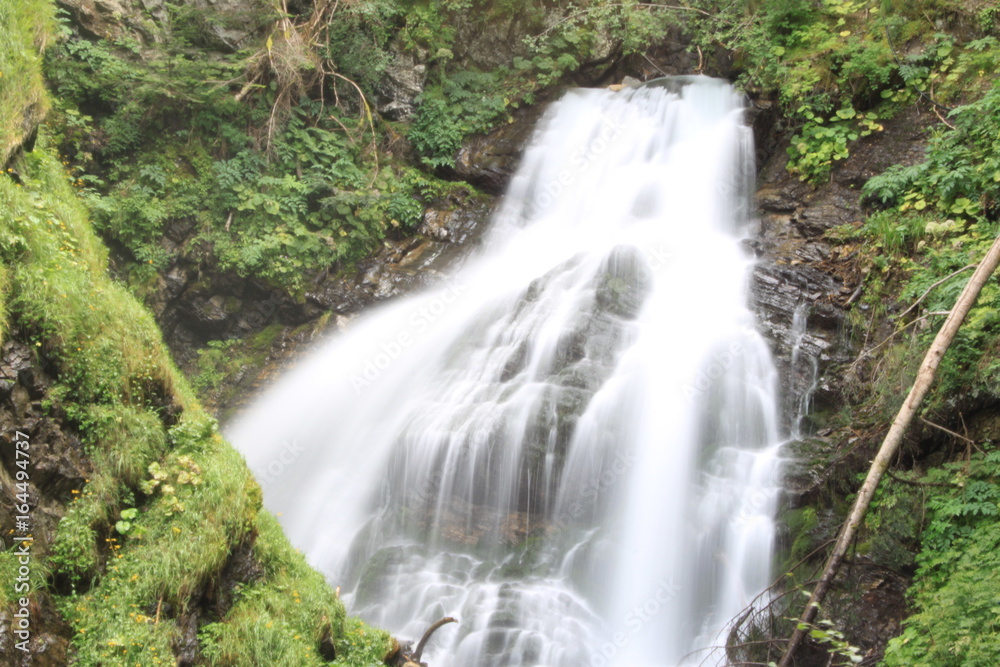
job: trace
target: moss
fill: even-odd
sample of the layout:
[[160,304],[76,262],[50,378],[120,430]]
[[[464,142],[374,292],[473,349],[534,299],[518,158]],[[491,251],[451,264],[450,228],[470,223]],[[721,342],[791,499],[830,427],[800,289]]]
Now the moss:
[[[266,573],[205,636],[224,664],[321,664],[318,646],[324,633],[336,642],[343,622],[344,608],[325,582],[287,543],[273,519],[261,510],[261,493],[239,454],[218,436],[214,420],[203,413],[166,353],[151,317],[127,292],[110,281],[104,268],[107,253],[96,241],[59,165],[42,139],[39,150],[20,163],[23,185],[0,179],[0,200],[5,211],[1,251],[10,272],[12,325],[29,336],[58,378],[49,402],[62,408],[79,429],[96,472],[60,524],[50,560],[57,578],[83,587],[58,599],[60,609],[73,628],[78,665],[151,664],[169,660],[181,631],[177,620],[220,575],[236,546],[258,537],[255,551]],[[269,347],[278,331],[269,328],[250,341],[256,350]],[[113,529],[123,509],[138,508],[127,529]]]
[[789,557],[790,563],[795,563],[810,553],[815,547],[816,538],[815,532],[819,525],[818,517],[815,509],[811,507],[806,507],[801,509],[789,511],[784,517],[792,542]]
[[[238,600],[221,622],[205,627],[200,636],[201,645],[209,663],[222,665],[243,664],[317,665],[325,663],[321,647],[323,643],[344,637],[345,614],[342,606],[321,575],[310,568],[301,554],[289,548],[277,522],[270,514],[260,513],[257,524],[259,533],[253,549],[254,556],[266,574],[267,585],[252,584],[240,589]],[[365,658],[344,647],[338,654],[351,661],[343,664],[366,664]],[[388,635],[367,627],[366,632],[384,641],[383,656],[388,646]]]
[[275,342],[285,329],[280,323],[273,323],[259,332],[244,339],[234,339],[209,342],[206,348],[199,350],[192,381],[205,405],[211,409],[216,409],[220,406],[231,404],[237,393],[247,388],[237,380],[249,370],[258,371],[263,368]]

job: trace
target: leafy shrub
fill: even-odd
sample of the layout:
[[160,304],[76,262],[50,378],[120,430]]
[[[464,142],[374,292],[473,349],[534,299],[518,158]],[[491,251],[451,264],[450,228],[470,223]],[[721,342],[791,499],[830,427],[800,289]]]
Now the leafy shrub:
[[423,162],[433,167],[451,166],[464,138],[470,134],[486,132],[501,118],[506,118],[508,101],[499,90],[497,74],[463,71],[446,78],[440,85],[428,87],[421,98],[419,107],[408,135],[414,146],[423,157]]
[[897,206],[900,211],[930,209],[947,216],[974,218],[983,214],[993,218],[1000,210],[1000,105],[1000,85],[994,85],[981,99],[957,108],[949,114],[954,127],[940,130],[930,139],[925,162],[909,167],[894,167],[868,181],[862,191],[865,196],[882,206]]
[[909,592],[916,611],[905,622],[903,633],[889,643],[883,664],[887,667],[987,667],[993,665],[1000,650],[1000,624],[995,613],[1000,591],[1000,508],[1000,451],[974,455],[968,462],[948,464],[930,472],[926,480],[935,485],[926,505],[929,520],[922,535],[922,548],[917,560],[918,568],[914,585]]

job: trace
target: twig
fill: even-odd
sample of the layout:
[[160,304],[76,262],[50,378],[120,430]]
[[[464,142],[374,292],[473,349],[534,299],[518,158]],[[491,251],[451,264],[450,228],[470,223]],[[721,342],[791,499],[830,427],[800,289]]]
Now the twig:
[[652,60],[651,60],[647,54],[643,53],[643,56],[647,61],[655,69],[661,74],[665,76],[669,75],[662,69]]
[[372,153],[375,165],[374,175],[370,184],[374,182],[379,172],[378,151],[375,143],[376,139],[376,135],[370,106],[366,98],[359,85],[351,79],[335,71],[331,71],[330,74],[349,83],[356,89],[361,101],[363,117],[361,121],[363,123],[366,118],[372,134]]
[[901,318],[907,314],[923,301],[929,294],[932,290],[946,282],[952,278],[969,269],[973,269],[977,266],[974,264],[970,264],[959,269],[931,285],[913,304],[896,317]]
[[873,347],[869,348],[864,348],[855,361],[851,363],[852,368],[856,367],[861,361],[870,357],[874,352],[894,338],[916,324],[925,320],[932,316],[948,315],[951,311],[932,311],[908,323],[888,336],[882,341]]
[[919,417],[920,421],[927,425],[942,431],[979,449],[977,443],[971,439],[945,427],[925,419],[924,417]]
[[912,480],[900,477],[890,471],[887,471],[887,476],[891,479],[898,482],[910,485],[922,487],[955,487],[955,484],[947,483],[943,483],[923,482],[916,480]]
[[845,303],[845,307],[850,305],[862,294],[864,286],[863,279],[850,297]]
[[941,121],[943,123],[952,130],[956,130],[956,126],[949,122],[940,112],[937,106],[932,107],[935,114]]

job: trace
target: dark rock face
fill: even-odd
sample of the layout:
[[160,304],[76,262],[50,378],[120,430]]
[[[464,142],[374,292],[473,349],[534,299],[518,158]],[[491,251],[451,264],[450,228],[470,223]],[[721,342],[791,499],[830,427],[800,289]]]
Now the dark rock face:
[[[47,553],[73,491],[81,488],[91,471],[78,436],[63,425],[58,414],[50,414],[42,407],[52,381],[38,362],[33,348],[9,339],[0,349],[0,461],[5,479],[14,480],[18,470],[15,440],[25,440],[17,432],[27,435],[30,479],[27,487],[31,534],[34,540],[31,544],[31,558],[36,560]],[[32,630],[27,653],[13,647],[19,639],[11,632],[14,619],[7,610],[0,612],[0,654],[10,659],[5,664],[16,666],[38,665],[56,667],[68,664],[69,638],[73,633],[59,614],[50,596],[36,593],[31,609]],[[0,488],[0,543],[17,533],[15,505],[21,504],[16,486],[11,481]]]
[[[165,0],[58,0],[58,4],[67,11],[75,23],[85,34],[95,37],[112,39],[124,36],[138,37],[147,42],[161,43],[172,28]],[[246,38],[259,27],[260,4],[253,0],[184,0],[181,4],[191,9],[211,16],[213,20],[204,22],[203,45],[216,51],[229,52],[238,50]]]
[[[786,422],[794,415],[796,401],[814,380],[808,364],[792,365],[792,353],[797,344],[801,355],[819,362],[812,408],[820,411],[841,404],[843,379],[840,368],[855,355],[843,334],[845,307],[856,299],[864,279],[859,267],[853,262],[854,252],[836,247],[824,238],[828,231],[840,225],[860,226],[865,216],[859,200],[859,188],[868,178],[895,163],[912,164],[923,157],[920,129],[930,121],[913,110],[887,123],[884,131],[856,142],[849,158],[835,169],[831,181],[816,188],[801,182],[787,172],[785,159],[776,157],[767,162],[760,175],[756,201],[759,212],[759,230],[751,244],[759,259],[752,278],[752,291],[761,328],[771,344],[787,388],[784,400]],[[797,308],[805,319],[804,331],[792,330]],[[777,144],[774,155],[783,155],[788,140],[770,141]]]
[[[823,535],[835,535],[841,519],[830,505],[829,497],[850,493],[854,482],[834,492],[830,475],[851,475],[868,467],[866,450],[857,451],[861,438],[849,432],[822,428],[822,412],[847,405],[845,368],[858,353],[844,332],[846,310],[860,295],[865,275],[854,259],[858,248],[836,245],[826,240],[826,232],[839,225],[861,226],[864,216],[858,191],[867,179],[894,164],[913,164],[923,158],[923,130],[933,117],[914,108],[885,123],[885,130],[854,143],[849,159],[835,166],[830,182],[814,187],[802,183],[786,172],[784,159],[772,158],[763,168],[756,198],[760,223],[759,232],[751,244],[760,258],[752,276],[752,291],[761,328],[770,343],[787,389],[783,404],[787,424],[796,411],[798,398],[815,381],[812,408],[816,421],[804,423],[803,440],[786,445],[785,497],[786,508],[812,507],[819,515]],[[889,640],[899,634],[907,609],[905,593],[910,583],[910,574],[860,556],[843,565],[824,606],[824,615],[834,620],[849,642],[861,648],[866,664],[878,662]],[[804,667],[829,665],[829,654],[820,644],[808,639],[796,661]],[[816,360],[815,380],[811,365],[792,362],[797,344],[800,357]],[[796,311],[805,316],[804,328],[793,327]],[[780,155],[787,140],[778,137],[773,155]]]
[[383,117],[395,121],[408,119],[413,113],[417,104],[417,98],[423,91],[427,76],[426,57],[396,48],[392,60],[386,68],[385,77],[376,91],[377,109]]
[[544,105],[536,105],[519,111],[515,116],[515,122],[500,127],[487,134],[471,137],[460,150],[456,158],[455,171],[458,177],[471,183],[492,194],[498,195],[503,193],[511,177],[519,164],[522,153],[533,133],[537,122],[544,110]]

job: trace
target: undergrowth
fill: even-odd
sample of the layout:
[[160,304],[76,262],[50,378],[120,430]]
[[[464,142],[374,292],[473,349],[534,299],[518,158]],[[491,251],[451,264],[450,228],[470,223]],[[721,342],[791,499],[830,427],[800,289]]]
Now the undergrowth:
[[[151,316],[126,289],[107,277],[107,251],[94,234],[65,166],[56,159],[50,137],[43,131],[35,151],[17,159],[14,176],[0,176],[0,255],[4,268],[5,338],[28,344],[55,381],[42,406],[80,436],[94,472],[82,487],[70,492],[65,514],[50,545],[39,544],[32,571],[32,604],[49,595],[71,627],[74,665],[151,665],[171,663],[191,617],[203,629],[198,648],[208,664],[328,664],[320,654],[321,641],[341,642],[359,631],[344,632],[344,608],[329,585],[288,544],[273,518],[262,509],[260,490],[239,454],[219,437],[215,421],[201,410],[188,386],[170,361]],[[198,607],[220,581],[221,573],[242,545],[250,545],[261,573],[237,584],[231,608]],[[343,665],[370,666],[372,653],[388,648],[386,634],[367,628],[372,641],[355,651],[347,644],[340,655]],[[18,563],[10,550],[0,553],[0,572],[10,572]],[[0,602],[5,607],[13,603],[6,589]],[[281,628],[281,634],[263,632],[267,626]]]

